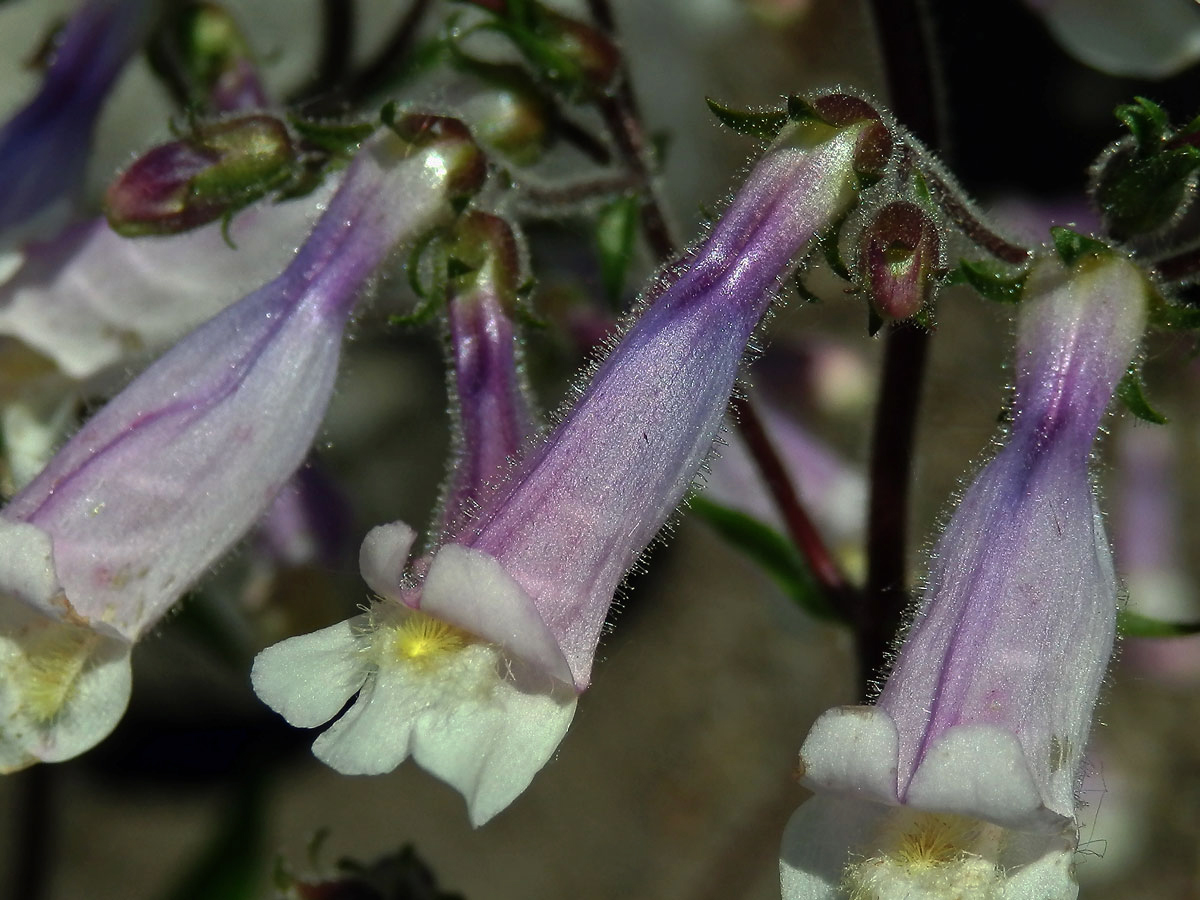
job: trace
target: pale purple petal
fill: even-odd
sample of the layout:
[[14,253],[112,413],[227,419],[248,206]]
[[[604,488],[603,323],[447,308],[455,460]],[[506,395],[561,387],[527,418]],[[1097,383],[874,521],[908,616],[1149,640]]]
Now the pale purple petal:
[[616,585],[691,486],[694,473],[709,454],[748,341],[796,251],[851,201],[854,128],[810,150],[782,146],[761,161],[711,236],[695,252],[686,271],[651,302],[596,371],[564,422],[518,467],[507,487],[481,510],[478,526],[463,531],[460,541],[493,555],[527,592],[566,655],[578,686],[587,685],[594,652]]

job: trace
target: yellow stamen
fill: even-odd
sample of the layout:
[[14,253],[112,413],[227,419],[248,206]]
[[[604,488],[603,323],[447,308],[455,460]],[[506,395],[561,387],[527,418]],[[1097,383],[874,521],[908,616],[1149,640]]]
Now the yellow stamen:
[[86,628],[62,623],[56,623],[39,628],[23,636],[20,642],[21,655],[16,663],[12,678],[21,698],[22,709],[37,722],[46,723],[56,717],[68,701],[93,650],[100,639],[96,633]]
[[1003,829],[975,819],[949,814],[927,813],[898,808],[891,813],[877,843],[866,858],[860,857],[848,865],[843,875],[842,888],[850,900],[879,900],[892,897],[910,896],[938,900],[957,900],[968,897],[983,900],[999,896],[1003,891],[1004,874],[997,861],[999,852],[1004,842]]
[[451,625],[416,610],[406,610],[398,618],[380,623],[377,629],[376,647],[381,654],[388,659],[426,665],[431,664],[457,652],[463,648],[467,641],[466,635]]

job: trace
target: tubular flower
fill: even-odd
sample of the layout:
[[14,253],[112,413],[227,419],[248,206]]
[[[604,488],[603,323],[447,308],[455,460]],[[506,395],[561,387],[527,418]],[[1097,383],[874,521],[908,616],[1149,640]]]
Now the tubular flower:
[[800,752],[805,783],[818,793],[795,813],[784,836],[781,872],[785,900],[967,897],[1042,900],[1076,897],[1072,860],[1077,838],[1074,798],[1095,701],[1112,650],[1117,586],[1107,539],[1089,480],[1088,457],[1106,407],[1138,346],[1145,322],[1149,284],[1133,263],[1105,251],[1085,256],[1070,266],[1051,259],[1036,266],[1026,286],[1018,327],[1014,421],[1008,442],[969,487],[935,550],[927,588],[891,675],[875,706],[833,708],[817,719]]
[[93,746],[113,728],[128,701],[130,647],[257,520],[303,459],[325,412],[335,378],[344,326],[365,281],[400,241],[410,240],[453,215],[448,193],[481,174],[482,159],[458,124],[416,116],[396,124],[410,139],[385,130],[363,146],[312,234],[283,274],[191,333],[104,407],[59,451],[41,474],[11,500],[0,517],[0,769],[13,770],[35,762],[67,759]]
[[0,168],[6,188],[0,198],[0,235],[20,226],[23,232],[40,225],[64,201],[70,201],[82,185],[93,127],[107,94],[129,58],[137,51],[150,21],[151,0],[90,0],[69,20],[39,93],[0,128]]
[[257,694],[295,725],[311,728],[333,719],[355,693],[358,699],[313,745],[317,757],[344,773],[383,773],[409,757],[462,792],[475,825],[486,822],[523,791],[560,742],[572,719],[578,693],[587,688],[599,636],[617,584],[687,492],[716,435],[748,341],[796,252],[847,208],[856,192],[855,151],[872,124],[858,122],[840,130],[806,122],[765,155],[713,231],[674,280],[654,291],[552,432],[526,452],[500,485],[481,492],[478,507],[462,518],[433,552],[404,570],[414,532],[399,522],[370,532],[360,557],[364,579],[382,599],[365,615],[266,649],[254,664]]
[[[518,301],[520,258],[515,236],[504,219],[476,211],[463,217],[449,255],[468,271],[451,278],[446,314],[452,369],[451,387],[459,423],[444,510],[452,519],[473,514],[490,483],[497,482],[536,431],[537,424],[525,381],[522,354],[513,319]],[[461,522],[445,521],[446,537],[451,537]]]

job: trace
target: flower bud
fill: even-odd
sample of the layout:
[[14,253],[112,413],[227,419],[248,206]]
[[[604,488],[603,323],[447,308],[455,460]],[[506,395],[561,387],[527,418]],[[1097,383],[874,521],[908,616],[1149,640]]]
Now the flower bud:
[[489,11],[497,17],[496,28],[509,37],[541,76],[573,98],[604,95],[611,87],[620,69],[620,52],[611,39],[596,27],[564,15],[534,0],[517,5],[501,0],[470,0],[473,4]]
[[473,133],[483,144],[498,151],[519,165],[530,165],[539,159],[553,137],[549,123],[553,112],[526,72],[518,66],[493,65],[472,61],[468,70],[483,79],[483,87],[474,90],[463,105],[463,115],[471,124]]
[[864,99],[846,93],[832,93],[815,98],[809,105],[812,111],[823,121],[830,125],[841,128],[857,123],[867,123],[858,136],[855,146],[855,168],[860,175],[877,177],[881,175],[892,154],[894,143],[891,131],[879,110]]
[[470,130],[459,120],[455,118],[419,113],[404,114],[398,118],[390,107],[384,111],[384,123],[415,150],[425,150],[436,146],[437,152],[426,154],[426,165],[445,173],[447,189],[452,202],[465,202],[481,188],[487,176],[487,158],[473,139]]
[[288,130],[282,122],[268,115],[251,115],[199,125],[187,138],[153,148],[136,161],[110,186],[106,194],[106,214],[113,229],[126,236],[175,233],[192,229],[238,210],[287,182],[293,176],[296,154]]
[[151,59],[165,72],[180,74],[187,83],[179,86],[189,102],[219,112],[227,112],[264,108],[270,104],[252,59],[252,53],[232,16],[218,4],[201,0],[191,0],[172,14],[152,49]]
[[917,205],[908,201],[895,201],[886,205],[873,216],[862,236],[861,265],[871,300],[879,314],[887,318],[902,319],[915,315],[929,299],[933,287],[935,270],[939,261],[940,241],[937,229],[930,217]]
[[451,538],[467,524],[489,485],[497,483],[535,430],[536,420],[528,398],[521,348],[515,322],[522,263],[513,231],[501,217],[474,211],[460,219],[449,253],[450,262],[458,271],[450,275],[446,310],[452,371],[453,400],[457,414],[452,469],[444,500],[444,537]]

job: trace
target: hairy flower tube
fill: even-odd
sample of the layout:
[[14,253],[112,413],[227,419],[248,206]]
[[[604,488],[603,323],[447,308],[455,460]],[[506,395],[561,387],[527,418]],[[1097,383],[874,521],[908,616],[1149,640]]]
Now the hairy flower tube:
[[41,474],[9,502],[0,518],[0,771],[72,757],[94,745],[113,728],[128,701],[130,648],[261,515],[304,458],[326,410],[336,373],[344,327],[364,283],[399,242],[413,240],[453,215],[451,195],[482,176],[482,158],[460,124],[414,115],[365,143],[312,234],[283,274],[191,333],[104,407],[59,451]]
[[[473,514],[489,485],[501,480],[510,462],[517,457],[536,430],[537,422],[528,397],[521,350],[514,323],[521,270],[519,251],[513,231],[502,218],[474,211],[461,218],[449,258],[468,270],[451,278],[446,313],[450,352],[453,358],[451,386],[459,419],[447,492],[442,505],[447,514],[460,520]],[[451,539],[462,521],[445,521],[444,536]]]
[[1072,863],[1076,844],[1075,797],[1094,704],[1111,654],[1115,623],[1117,586],[1109,548],[1089,478],[1089,452],[1113,391],[1139,345],[1150,291],[1144,275],[1129,261],[1106,251],[1083,256],[1072,265],[1045,259],[1031,272],[1019,313],[1013,427],[1006,445],[975,477],[935,549],[927,588],[877,705],[834,708],[817,719],[801,750],[803,781],[817,793],[796,811],[784,836],[781,871],[784,900],[950,898],[1055,900],[1077,896]]
[[0,174],[6,187],[0,197],[0,235],[18,228],[22,234],[42,225],[66,201],[70,201],[82,186],[92,131],[106,96],[129,58],[137,51],[147,27],[153,4],[148,0],[88,0],[68,22],[39,92],[0,129]]
[[[161,238],[130,240],[117,235],[102,218],[74,224],[49,241],[28,244],[24,249],[24,261],[8,280],[0,282],[0,334],[14,338],[45,359],[64,377],[81,382],[138,354],[161,349],[276,275],[290,262],[332,196],[333,182],[304,197],[275,204],[263,204],[245,211],[229,224],[227,233],[234,246],[229,246],[220,223]],[[0,365],[0,397],[30,378],[11,362]]]
[[[711,448],[749,340],[797,251],[845,210],[855,197],[857,142],[872,126],[861,122],[841,129],[804,122],[764,156],[722,218],[682,268],[652,293],[554,429],[525,453],[502,484],[484,491],[467,517],[446,516],[456,524],[434,550],[405,570],[414,531],[401,523],[378,527],[367,536],[360,559],[364,578],[381,599],[364,615],[266,649],[255,662],[254,683],[258,695],[294,725],[312,728],[335,718],[351,698],[358,697],[314,743],[315,755],[342,773],[374,774],[390,771],[408,756],[464,794],[473,824],[485,823],[520,794],[558,746],[572,719],[578,693],[587,688],[601,629],[619,581],[685,495]],[[475,380],[478,385],[507,385],[509,379]]]

